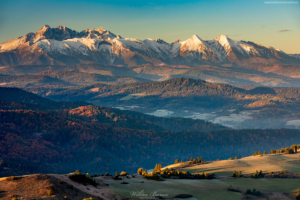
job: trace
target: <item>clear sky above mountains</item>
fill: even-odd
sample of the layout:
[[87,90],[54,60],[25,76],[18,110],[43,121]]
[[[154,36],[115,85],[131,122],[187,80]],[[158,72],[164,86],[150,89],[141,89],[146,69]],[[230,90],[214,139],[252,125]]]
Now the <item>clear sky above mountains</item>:
[[129,0],[125,1],[117,0],[113,1],[79,0],[69,0],[65,1],[53,0],[45,0],[41,1],[33,0],[4,0],[0,2],[0,43],[10,40],[23,35],[29,32],[35,32],[45,24],[55,27],[62,25],[78,31],[81,31],[87,28],[94,28],[101,27],[123,37],[130,37],[139,39],[154,38],[162,38],[168,42],[172,42],[178,39],[185,40],[195,34],[206,40],[213,39],[222,34],[226,35],[235,40],[241,40],[252,41],[267,46],[271,46],[282,50],[288,53],[300,53],[300,6],[299,1],[280,3],[276,3],[266,0],[234,0],[226,1],[214,0],[196,1],[192,0],[180,1],[176,0],[146,1]]

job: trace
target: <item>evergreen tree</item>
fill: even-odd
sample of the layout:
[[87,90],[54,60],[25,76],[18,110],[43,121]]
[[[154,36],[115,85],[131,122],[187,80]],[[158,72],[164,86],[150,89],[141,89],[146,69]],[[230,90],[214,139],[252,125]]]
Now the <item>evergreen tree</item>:
[[233,172],[233,177],[236,177],[237,176],[236,171],[235,169]]
[[162,168],[162,164],[158,164],[158,169],[160,172]]
[[143,168],[139,168],[137,172],[140,176],[141,174],[142,176]]
[[174,163],[177,164],[179,161],[177,158]]
[[238,175],[236,176],[241,177],[242,177],[242,175],[241,171],[238,171]]

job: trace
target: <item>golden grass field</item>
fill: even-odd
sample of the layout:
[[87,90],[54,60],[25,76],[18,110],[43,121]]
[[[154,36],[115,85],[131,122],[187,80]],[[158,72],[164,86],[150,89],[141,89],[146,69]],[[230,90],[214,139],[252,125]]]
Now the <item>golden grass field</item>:
[[[236,160],[228,160],[214,161],[208,164],[196,165],[188,166],[178,170],[184,171],[188,171],[193,174],[194,173],[202,173],[203,171],[207,173],[214,173],[218,176],[227,176],[232,175],[234,170],[241,171],[243,175],[249,174],[253,174],[257,170],[261,170],[267,173],[271,171],[273,172],[280,171],[285,168],[289,172],[300,173],[300,163],[299,159],[300,153],[296,153],[294,154],[283,154],[269,155],[269,154],[261,156],[251,156]],[[179,163],[177,164],[169,165],[168,168],[177,168],[183,165]]]

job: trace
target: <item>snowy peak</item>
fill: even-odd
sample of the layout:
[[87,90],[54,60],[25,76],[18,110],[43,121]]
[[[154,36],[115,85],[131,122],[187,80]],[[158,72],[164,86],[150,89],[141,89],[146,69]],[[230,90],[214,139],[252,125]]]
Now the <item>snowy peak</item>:
[[248,63],[299,63],[299,57],[286,54],[283,51],[268,47],[263,46],[253,42],[239,41],[235,41],[229,38],[225,35],[221,35],[212,40],[204,40],[197,35],[193,35],[188,39],[184,41],[178,40],[171,44],[167,43],[162,38],[140,40],[133,38],[124,38],[100,27],[101,28],[86,29],[80,32],[73,30],[61,25],[55,28],[45,25],[34,33],[29,33],[23,36],[4,43],[0,44],[0,57],[3,58],[0,62],[0,66],[6,65],[10,65],[12,58],[14,65],[21,64],[30,64],[34,63],[53,64],[93,63],[112,65],[128,65],[133,66],[147,63],[158,64],[162,63],[176,65],[184,65],[195,66],[205,64],[228,64],[245,65]]
[[225,35],[221,35],[216,38],[216,39],[222,46],[227,45],[230,43],[228,42],[232,39],[230,39]]
[[191,51],[201,52],[205,50],[208,50],[209,48],[208,44],[198,36],[196,35],[191,36],[188,40],[187,40],[183,42],[181,42],[182,46],[181,44],[181,50],[184,51],[186,50]]
[[192,40],[194,42],[202,41],[202,39],[197,35],[192,35],[189,40]]

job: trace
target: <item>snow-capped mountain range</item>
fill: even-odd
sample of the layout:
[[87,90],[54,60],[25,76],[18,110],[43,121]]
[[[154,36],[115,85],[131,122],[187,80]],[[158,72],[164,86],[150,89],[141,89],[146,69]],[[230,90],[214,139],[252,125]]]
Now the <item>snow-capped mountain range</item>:
[[270,64],[277,63],[282,64],[287,63],[296,64],[300,64],[300,60],[298,56],[289,55],[280,50],[270,47],[265,47],[253,42],[239,41],[235,41],[222,34],[215,39],[206,41],[195,35],[184,41],[177,40],[176,42],[170,44],[160,39],[152,39],[140,40],[132,38],[123,38],[110,32],[102,28],[87,29],[81,32],[74,31],[66,27],[60,26],[53,28],[46,25],[35,33],[29,33],[21,37],[0,44],[0,66],[15,65],[63,65],[85,63],[96,63],[108,65],[116,65],[131,66],[149,63],[156,65],[168,64],[177,65],[186,65],[193,66],[205,64],[231,64],[243,66],[252,63],[261,63]]

